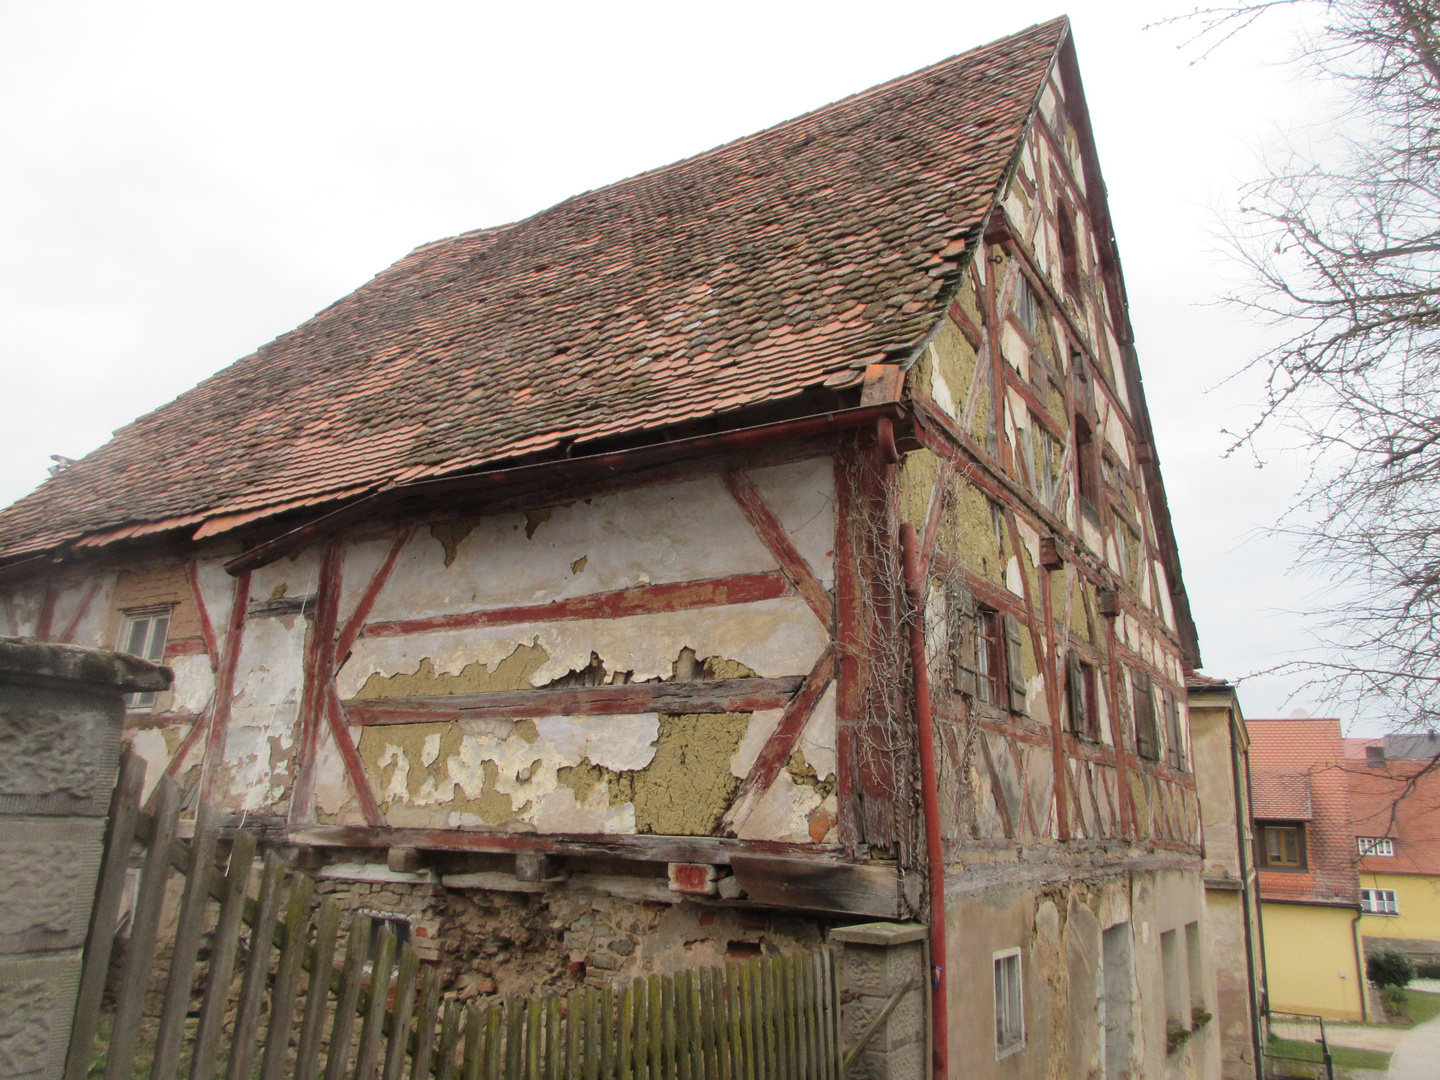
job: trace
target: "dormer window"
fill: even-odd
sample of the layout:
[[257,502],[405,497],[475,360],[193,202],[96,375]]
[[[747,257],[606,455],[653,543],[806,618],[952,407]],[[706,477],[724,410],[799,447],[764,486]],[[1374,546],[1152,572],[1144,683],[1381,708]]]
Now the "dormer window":
[[1293,871],[1306,869],[1306,850],[1304,824],[1298,822],[1288,823],[1266,823],[1257,825],[1258,864],[1264,869]]

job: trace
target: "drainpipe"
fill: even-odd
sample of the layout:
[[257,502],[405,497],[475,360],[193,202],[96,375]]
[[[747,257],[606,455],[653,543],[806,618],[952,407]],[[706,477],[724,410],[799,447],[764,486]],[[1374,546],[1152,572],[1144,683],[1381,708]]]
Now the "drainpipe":
[[[1242,808],[1248,809],[1241,777],[1240,747],[1238,743],[1234,710],[1227,711],[1230,732],[1231,759],[1237,830],[1237,848],[1242,886],[1242,921],[1246,951],[1247,989],[1250,1016],[1252,1049],[1256,1080],[1263,1079],[1263,1047],[1260,1028],[1261,1019],[1257,994],[1254,932],[1251,925],[1251,904],[1253,892],[1249,862],[1250,843],[1246,836],[1249,814],[1241,814]],[[1255,911],[1258,922],[1259,908],[1257,900]]]
[[1360,995],[1362,1018],[1362,1023],[1369,1023],[1368,1004],[1368,983],[1361,939],[1358,930],[1358,925],[1363,913],[1358,910],[1352,921],[1352,935],[1357,963],[1357,982]]
[[948,1080],[948,1036],[945,874],[940,826],[935,744],[923,625],[923,605],[924,591],[917,559],[914,526],[906,522],[900,528],[904,579],[914,611],[909,628],[910,659],[912,665],[928,864],[930,911],[930,945],[932,969],[932,993],[933,1073],[936,1080]]

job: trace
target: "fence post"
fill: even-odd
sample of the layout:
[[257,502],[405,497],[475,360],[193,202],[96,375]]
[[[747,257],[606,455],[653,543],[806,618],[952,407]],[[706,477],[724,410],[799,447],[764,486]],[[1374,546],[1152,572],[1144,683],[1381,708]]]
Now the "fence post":
[[0,913],[0,1076],[5,1080],[57,1080],[63,1074],[111,791],[115,782],[126,691],[165,690],[170,682],[169,670],[109,651],[0,637]]
[[[923,925],[877,922],[838,928],[830,932],[829,941],[842,949],[840,983],[846,999],[841,1029],[847,1056],[858,1048],[849,1076],[868,1080],[924,1080],[931,1074],[926,1056],[928,1011],[925,978],[925,945],[929,932]],[[870,1038],[863,1046],[859,1045],[866,1034]]]

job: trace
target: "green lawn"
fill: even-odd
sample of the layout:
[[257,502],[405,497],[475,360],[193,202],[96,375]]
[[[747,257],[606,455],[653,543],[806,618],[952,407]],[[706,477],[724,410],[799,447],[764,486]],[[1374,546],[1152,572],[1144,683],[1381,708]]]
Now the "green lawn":
[[[1286,1059],[1286,1075],[1307,1080],[1324,1080],[1323,1059],[1318,1043],[1271,1037],[1267,1050],[1274,1064],[1280,1064],[1276,1059]],[[1383,1052],[1331,1046],[1331,1054],[1336,1080],[1348,1077],[1351,1069],[1386,1070],[1391,1056]]]
[[1424,992],[1407,988],[1404,992],[1408,1018],[1389,1026],[1411,1028],[1440,1015],[1440,994]]

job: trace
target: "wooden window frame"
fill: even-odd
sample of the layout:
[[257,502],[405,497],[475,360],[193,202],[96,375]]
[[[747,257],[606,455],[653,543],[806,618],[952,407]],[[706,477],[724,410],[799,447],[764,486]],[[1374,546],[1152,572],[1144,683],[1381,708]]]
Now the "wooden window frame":
[[953,586],[947,589],[946,602],[952,653],[952,689],[981,703],[1013,713],[1025,713],[1027,705],[1023,663],[1022,625],[1015,617],[978,603],[968,591]]
[[[1256,865],[1261,869],[1278,872],[1308,872],[1308,846],[1304,822],[1279,821],[1274,822],[1260,822],[1256,824]],[[1272,834],[1280,835],[1286,833],[1295,834],[1296,856],[1295,861],[1272,861],[1270,857],[1270,840]]]
[[1395,857],[1394,839],[1387,837],[1357,837],[1357,849],[1360,857]]
[[[169,604],[125,611],[116,651],[133,655],[153,663],[162,663],[175,605]],[[158,691],[142,691],[124,695],[126,711],[138,713],[152,712],[155,707]]]
[[1382,889],[1360,889],[1360,906],[1362,913],[1382,916],[1399,917],[1398,902],[1398,894],[1396,890]]
[[1010,948],[992,953],[992,973],[994,994],[995,1044],[997,1060],[1018,1052],[1025,1047],[1023,959],[1020,948]]

